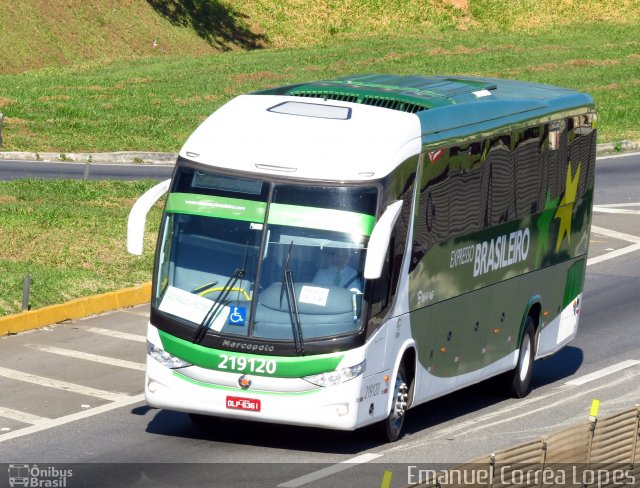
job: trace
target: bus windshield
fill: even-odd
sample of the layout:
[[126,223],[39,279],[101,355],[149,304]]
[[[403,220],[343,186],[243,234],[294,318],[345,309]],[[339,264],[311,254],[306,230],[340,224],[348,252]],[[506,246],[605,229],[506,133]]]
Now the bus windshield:
[[177,171],[167,202],[157,263],[153,305],[157,312],[176,317],[194,328],[192,340],[198,342],[206,333],[293,342],[303,347],[303,340],[355,333],[362,327],[363,271],[368,239],[374,224],[378,189],[370,187],[318,186],[282,184],[216,174],[183,167]]

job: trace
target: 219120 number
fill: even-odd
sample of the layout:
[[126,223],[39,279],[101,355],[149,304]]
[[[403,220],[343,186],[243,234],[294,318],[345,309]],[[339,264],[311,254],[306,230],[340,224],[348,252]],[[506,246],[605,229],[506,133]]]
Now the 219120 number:
[[223,370],[230,370],[240,372],[247,372],[259,374],[267,374],[272,375],[276,373],[277,365],[276,361],[272,359],[254,358],[247,358],[242,356],[238,356],[221,354],[218,369]]

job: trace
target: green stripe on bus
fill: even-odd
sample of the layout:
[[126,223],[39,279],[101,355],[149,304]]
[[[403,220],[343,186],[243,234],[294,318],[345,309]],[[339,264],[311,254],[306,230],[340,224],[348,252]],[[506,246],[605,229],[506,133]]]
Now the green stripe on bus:
[[[367,236],[371,235],[375,222],[375,216],[354,212],[331,209],[272,203],[269,210],[269,224],[336,231]],[[178,213],[245,221],[259,223],[263,223],[267,207],[267,203],[247,200],[188,193],[169,193],[166,209],[167,213]]]
[[202,387],[235,392],[244,392],[252,394],[270,395],[277,396],[297,396],[306,395],[318,392],[322,388],[315,388],[311,390],[291,392],[282,392],[251,389],[250,391],[240,389],[239,387],[234,387],[219,385],[208,383],[188,377],[175,370],[172,372],[177,378]]
[[375,222],[375,218],[370,215],[352,212],[338,210],[273,203],[270,208],[268,222],[271,224],[328,230],[355,234],[369,236],[373,229]]
[[181,339],[163,331],[159,331],[163,349],[170,354],[190,363],[204,368],[241,374],[287,378],[299,378],[310,375],[327,372],[334,371],[344,356],[344,353],[334,353],[300,357],[286,357],[244,353],[210,348]]
[[168,197],[166,208],[166,212],[171,213],[179,213],[246,221],[260,223],[264,222],[266,203],[247,200],[187,193],[171,193]]
[[582,291],[586,266],[586,260],[582,259],[572,264],[568,271],[563,302],[563,308],[566,308]]

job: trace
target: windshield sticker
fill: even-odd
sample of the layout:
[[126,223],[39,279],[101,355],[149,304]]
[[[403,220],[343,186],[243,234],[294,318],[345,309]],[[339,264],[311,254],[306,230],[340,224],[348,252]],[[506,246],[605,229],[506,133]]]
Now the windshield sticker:
[[317,305],[325,307],[327,302],[328,297],[329,289],[327,288],[308,286],[302,286],[299,299],[299,303],[305,303]]
[[245,325],[246,321],[246,307],[240,306],[234,306],[231,308],[231,312],[228,316],[228,320],[229,324],[241,326]]
[[246,221],[258,223],[263,223],[265,214],[266,203],[240,199],[213,196],[197,194],[179,193],[171,193],[168,198],[166,207],[166,211],[170,213],[179,213]]
[[[175,287],[169,286],[163,298],[159,308],[160,311],[177,316],[198,324],[202,323],[205,317],[215,302]],[[211,328],[219,332],[226,322],[229,312],[229,307],[222,307],[212,324]]]

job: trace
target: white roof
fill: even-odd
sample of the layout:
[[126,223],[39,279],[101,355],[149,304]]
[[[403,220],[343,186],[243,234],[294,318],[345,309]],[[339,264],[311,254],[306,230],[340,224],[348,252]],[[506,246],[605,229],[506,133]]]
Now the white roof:
[[[184,157],[210,166],[260,173],[306,178],[344,181],[380,178],[390,172],[400,163],[421,150],[421,132],[419,118],[412,114],[366,105],[330,100],[270,95],[242,95],[222,106],[202,123],[186,142],[180,153]],[[313,116],[289,114],[281,111],[307,113],[305,106],[300,104],[314,104],[309,109]],[[341,117],[348,112],[345,108],[350,109],[349,118]],[[277,112],[268,110],[280,105]]]

